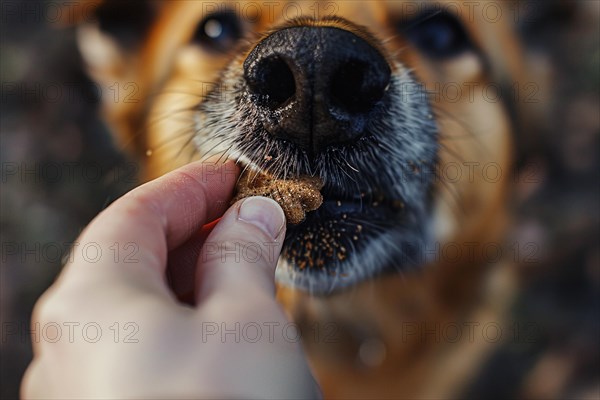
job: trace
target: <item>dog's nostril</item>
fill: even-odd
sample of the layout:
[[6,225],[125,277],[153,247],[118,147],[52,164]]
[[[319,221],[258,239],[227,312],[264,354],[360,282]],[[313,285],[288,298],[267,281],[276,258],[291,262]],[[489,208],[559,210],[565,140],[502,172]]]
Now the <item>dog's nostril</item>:
[[271,109],[276,109],[286,104],[295,94],[296,88],[293,74],[286,62],[280,57],[276,55],[261,60],[251,72],[246,72],[246,79],[251,91],[259,96],[259,101]]
[[350,60],[339,67],[333,75],[331,86],[331,96],[333,104],[345,111],[352,114],[366,113],[370,111],[378,101],[382,99],[390,80],[390,71],[375,71],[376,67],[371,66],[364,61],[356,60]]

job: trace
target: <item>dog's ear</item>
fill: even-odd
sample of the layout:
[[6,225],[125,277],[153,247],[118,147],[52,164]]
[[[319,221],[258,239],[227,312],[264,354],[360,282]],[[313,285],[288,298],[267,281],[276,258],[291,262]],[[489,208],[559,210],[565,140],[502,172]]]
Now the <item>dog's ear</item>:
[[70,10],[64,15],[70,15],[69,22],[75,25],[76,41],[87,72],[97,85],[97,89],[101,95],[104,116],[110,127],[120,148],[130,152],[136,152],[144,145],[136,142],[144,138],[139,134],[139,128],[133,122],[139,120],[139,115],[143,107],[141,96],[143,83],[140,79],[140,56],[154,22],[164,2],[144,0],[90,0],[80,2],[66,3]]

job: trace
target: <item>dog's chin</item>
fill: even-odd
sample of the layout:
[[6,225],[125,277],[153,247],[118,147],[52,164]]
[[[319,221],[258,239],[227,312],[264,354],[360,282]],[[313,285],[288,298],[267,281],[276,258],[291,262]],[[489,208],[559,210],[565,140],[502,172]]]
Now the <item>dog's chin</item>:
[[417,221],[416,215],[406,208],[404,202],[398,199],[390,200],[385,195],[361,193],[351,198],[338,196],[327,188],[323,191],[324,202],[318,210],[307,214],[306,220],[297,225],[289,225],[287,231],[282,253],[279,260],[276,277],[280,284],[315,294],[328,294],[334,291],[346,289],[366,279],[386,272],[406,270],[417,265],[422,261],[419,254],[426,235],[422,228],[424,221]]

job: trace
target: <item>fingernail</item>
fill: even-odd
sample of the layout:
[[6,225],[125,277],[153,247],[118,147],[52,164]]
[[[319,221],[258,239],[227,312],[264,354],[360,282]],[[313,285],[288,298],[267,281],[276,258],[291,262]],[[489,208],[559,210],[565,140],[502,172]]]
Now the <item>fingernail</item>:
[[256,226],[262,230],[273,238],[277,238],[285,224],[285,217],[283,211],[279,205],[274,200],[264,197],[257,196],[246,198],[242,203],[239,210],[238,219]]

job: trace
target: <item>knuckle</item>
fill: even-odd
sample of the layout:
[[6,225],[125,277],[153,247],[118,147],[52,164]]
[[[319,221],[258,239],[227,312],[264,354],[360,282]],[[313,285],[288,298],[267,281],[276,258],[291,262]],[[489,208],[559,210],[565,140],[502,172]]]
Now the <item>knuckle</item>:
[[52,323],[59,323],[72,319],[78,315],[77,306],[75,301],[69,301],[64,296],[52,291],[43,295],[36,303],[33,310],[32,319],[34,322],[38,322],[42,325],[46,325]]

